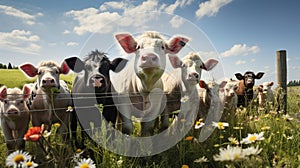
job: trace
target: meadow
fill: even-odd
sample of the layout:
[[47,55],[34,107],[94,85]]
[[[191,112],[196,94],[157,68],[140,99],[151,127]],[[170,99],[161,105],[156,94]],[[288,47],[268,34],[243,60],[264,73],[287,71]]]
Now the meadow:
[[[86,150],[95,152],[92,158],[97,167],[122,167],[126,168],[137,167],[166,168],[165,167],[183,168],[212,167],[300,167],[300,127],[299,123],[300,119],[300,87],[289,87],[287,92],[288,104],[286,114],[276,111],[277,106],[281,101],[275,103],[275,106],[267,105],[263,108],[258,108],[255,104],[246,108],[240,108],[236,111],[231,111],[223,117],[216,127],[212,135],[204,142],[197,142],[195,137],[192,137],[192,132],[188,133],[181,141],[171,148],[157,155],[146,157],[132,157],[120,156],[102,148],[89,141],[86,141],[87,149]],[[65,146],[62,137],[56,131],[59,125],[52,126],[51,136],[45,138],[46,140],[51,137],[51,142],[47,144],[51,149],[44,162],[40,164],[40,167],[73,167],[77,165],[78,158],[87,157],[81,154],[81,150]],[[0,85],[4,84],[9,87],[22,87],[23,83],[33,82],[27,78],[18,70],[0,70]],[[6,151],[5,143],[2,131],[0,131],[0,167],[5,167]],[[26,144],[26,150],[31,156],[36,156],[36,142],[28,142]],[[62,79],[67,81],[70,87],[75,76],[73,74],[66,76],[61,76]],[[82,131],[78,128],[78,132]]]

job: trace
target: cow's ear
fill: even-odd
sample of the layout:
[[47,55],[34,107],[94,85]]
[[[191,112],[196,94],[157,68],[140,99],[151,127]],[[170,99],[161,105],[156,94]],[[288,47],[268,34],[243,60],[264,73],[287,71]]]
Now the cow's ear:
[[31,91],[30,87],[29,86],[25,84],[23,87],[23,96],[24,100],[28,99],[30,97]]
[[238,73],[235,74],[235,75],[238,80],[243,80],[244,78],[244,76],[242,74]]
[[208,87],[205,81],[201,80],[199,82],[200,89],[201,88],[207,89]]
[[34,68],[36,67],[30,64],[24,64],[19,67],[19,69],[21,69],[27,76],[31,77],[35,77],[37,74],[37,70],[38,72],[37,68]]
[[168,56],[171,64],[173,68],[176,68],[174,69],[182,67],[183,62],[180,60],[180,58],[175,55],[170,55]]
[[137,49],[137,43],[133,37],[132,36],[132,35],[125,33],[121,33],[123,34],[115,34],[115,37],[116,39],[124,50],[125,52],[129,54],[135,52]]
[[64,60],[64,61],[68,66],[70,69],[76,73],[78,73],[82,71],[82,69],[83,71],[85,67],[83,61],[82,61],[77,57],[71,57]]
[[1,101],[6,98],[7,94],[7,87],[6,86],[2,86],[0,89],[0,99]]
[[115,72],[120,72],[126,65],[128,61],[127,59],[121,58],[117,58],[113,60],[110,64],[110,69]]
[[202,64],[204,65],[203,69],[207,71],[209,71],[213,69],[218,63],[218,61],[214,59],[210,59],[208,60],[204,63]]
[[219,88],[224,88],[226,86],[227,82],[228,81],[223,81],[219,84]]
[[68,73],[70,69],[65,61],[63,61],[60,68],[60,74],[66,74],[64,75],[68,74]]
[[255,79],[261,79],[263,77],[264,73],[262,72],[260,72],[255,75]]
[[177,36],[173,37],[169,40],[166,51],[167,53],[176,54],[184,47],[189,40],[188,38],[180,36]]

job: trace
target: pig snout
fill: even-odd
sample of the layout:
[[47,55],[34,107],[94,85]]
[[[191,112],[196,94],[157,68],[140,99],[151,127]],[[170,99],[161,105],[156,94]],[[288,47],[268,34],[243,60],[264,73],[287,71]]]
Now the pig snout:
[[152,53],[148,53],[141,56],[141,63],[140,67],[145,68],[158,67],[159,65],[159,59],[157,55]]
[[18,114],[19,110],[16,108],[11,108],[7,110],[7,115],[14,115]]

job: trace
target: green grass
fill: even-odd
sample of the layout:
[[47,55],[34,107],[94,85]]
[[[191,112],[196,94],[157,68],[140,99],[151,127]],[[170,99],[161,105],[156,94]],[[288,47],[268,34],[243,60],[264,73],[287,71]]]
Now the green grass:
[[[0,86],[2,86],[4,85],[10,88],[15,87],[22,88],[25,83],[31,83],[35,81],[36,80],[36,76],[35,78],[31,78],[27,77],[24,73],[17,69],[8,70],[6,69],[0,69]],[[70,73],[67,75],[61,75],[60,78],[66,82],[70,88],[71,86],[75,76],[74,73]]]
[[[99,147],[89,141],[86,141],[89,151],[95,151],[94,160],[98,167],[122,167],[126,168],[137,167],[146,167],[157,168],[172,167],[179,168],[186,164],[190,167],[280,167],[300,167],[300,127],[299,123],[300,109],[300,87],[288,87],[288,113],[291,117],[290,119],[284,118],[284,114],[280,114],[274,113],[275,107],[271,106],[267,106],[262,110],[254,106],[241,109],[236,112],[232,111],[230,117],[226,117],[222,122],[228,122],[229,126],[222,130],[215,129],[212,135],[207,140],[202,143],[197,143],[193,141],[183,139],[173,147],[157,155],[148,157],[138,158],[120,156]],[[251,144],[242,144],[236,145],[243,148],[256,147],[262,149],[258,155],[254,155],[238,161],[214,161],[214,156],[219,153],[220,148],[226,148],[227,145],[234,146],[227,138],[234,137],[239,141],[246,137],[250,133],[259,133],[264,131],[264,140],[258,141]],[[75,149],[67,146],[61,136],[56,133],[55,127],[52,128],[51,141],[50,145],[54,154],[50,156],[50,159],[42,163],[43,166],[49,165],[61,167],[74,167],[77,163],[71,161]],[[22,86],[24,82],[30,82],[22,73],[17,70],[12,70],[10,76],[7,71],[0,71],[0,82],[10,87],[18,87]],[[6,149],[3,135],[1,133],[0,138],[0,167],[5,167],[5,157]],[[27,142],[26,151],[35,156],[35,142]],[[201,157],[207,158],[208,162],[202,163],[195,163],[194,160]],[[65,81],[71,81],[75,78],[72,74],[68,76],[61,76]],[[186,136],[192,136],[191,132]]]

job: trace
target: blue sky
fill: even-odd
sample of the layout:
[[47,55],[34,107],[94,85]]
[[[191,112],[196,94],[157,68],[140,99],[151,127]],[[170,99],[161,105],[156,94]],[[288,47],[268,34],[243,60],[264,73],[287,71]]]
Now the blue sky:
[[[127,31],[133,34],[150,29],[157,29],[168,35],[179,34],[187,35],[191,38],[190,49],[196,50],[205,59],[212,57],[220,60],[220,65],[212,72],[212,76],[234,78],[234,73],[239,72],[243,73],[249,69],[255,72],[264,71],[265,75],[258,83],[266,81],[276,81],[276,50],[287,50],[288,62],[288,80],[300,80],[300,58],[300,17],[300,1],[292,0],[287,1],[279,0],[166,0],[128,1],[130,0],[117,1],[77,0],[68,1],[24,0],[20,1],[12,0],[1,0],[0,5],[0,17],[1,21],[0,32],[0,62],[6,64],[10,62],[14,65],[19,65],[25,62],[36,64],[42,60],[53,60],[60,62],[65,58],[75,54],[84,57],[88,51],[97,48],[101,50],[110,51],[110,55],[120,54],[112,49],[106,50],[115,45],[113,37],[113,33],[120,31]],[[147,16],[147,11],[156,11],[164,14],[155,17]],[[156,18],[157,22],[149,21]],[[180,53],[185,54],[188,50]]]

